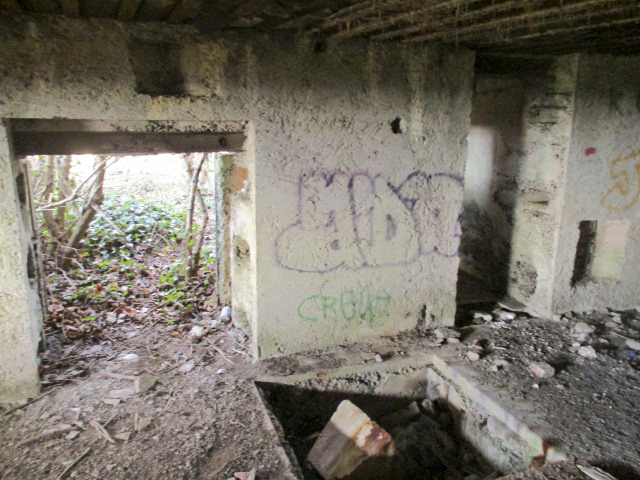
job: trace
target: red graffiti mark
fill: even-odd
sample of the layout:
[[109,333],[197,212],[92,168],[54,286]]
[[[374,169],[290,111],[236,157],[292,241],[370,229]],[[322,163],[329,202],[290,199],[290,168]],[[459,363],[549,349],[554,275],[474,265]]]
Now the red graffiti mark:
[[587,156],[591,155],[596,154],[597,151],[595,147],[589,147],[585,149],[585,155]]

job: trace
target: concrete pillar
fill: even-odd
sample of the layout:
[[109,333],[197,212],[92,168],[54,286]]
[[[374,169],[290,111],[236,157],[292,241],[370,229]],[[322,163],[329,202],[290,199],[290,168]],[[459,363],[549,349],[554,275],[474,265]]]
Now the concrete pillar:
[[[21,211],[21,202],[26,205],[28,192],[24,184],[20,187],[16,183],[16,178],[20,172],[17,163],[12,159],[7,129],[0,125],[0,402],[23,400],[39,392],[39,382],[37,352],[40,330],[41,314],[36,293],[38,288],[31,287],[28,270],[28,263],[35,264],[33,248],[31,244],[30,226],[25,224]],[[23,198],[19,199],[18,190]]]
[[518,174],[518,196],[514,210],[514,222],[509,273],[508,295],[524,303],[543,315],[551,315],[558,243],[565,199],[567,169],[572,131],[578,57],[574,55],[555,59],[550,62],[545,74],[531,80],[524,111],[524,131],[523,146],[524,154]]

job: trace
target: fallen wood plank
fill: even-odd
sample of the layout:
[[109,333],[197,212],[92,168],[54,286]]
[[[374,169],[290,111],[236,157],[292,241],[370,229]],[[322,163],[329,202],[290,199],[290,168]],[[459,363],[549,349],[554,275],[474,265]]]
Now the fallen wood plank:
[[342,478],[352,473],[368,458],[386,456],[393,447],[391,436],[381,427],[370,419],[364,412],[348,400],[344,400],[340,404],[309,453],[307,460],[325,480],[330,480]]

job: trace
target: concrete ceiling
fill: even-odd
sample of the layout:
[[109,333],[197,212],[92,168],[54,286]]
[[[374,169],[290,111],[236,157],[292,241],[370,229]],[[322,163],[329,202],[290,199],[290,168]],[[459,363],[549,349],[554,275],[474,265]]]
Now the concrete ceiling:
[[486,53],[538,53],[559,54],[579,51],[630,54],[640,52],[640,1],[636,0],[309,0],[303,1],[277,0],[0,0],[0,9],[16,14],[60,14],[72,17],[103,17],[131,21],[157,21],[171,23],[192,23],[206,33],[232,29],[243,29],[292,31],[321,38],[365,37],[378,41],[415,42],[434,42],[467,47]]

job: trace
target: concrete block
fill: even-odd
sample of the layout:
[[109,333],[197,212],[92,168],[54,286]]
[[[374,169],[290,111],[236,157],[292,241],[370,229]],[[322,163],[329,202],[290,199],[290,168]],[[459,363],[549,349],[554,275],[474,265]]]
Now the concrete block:
[[348,400],[344,400],[338,407],[307,457],[307,461],[312,464],[321,476],[326,480],[339,479],[345,477],[357,469],[367,458],[387,455],[392,446],[392,440],[390,435],[356,406]]

